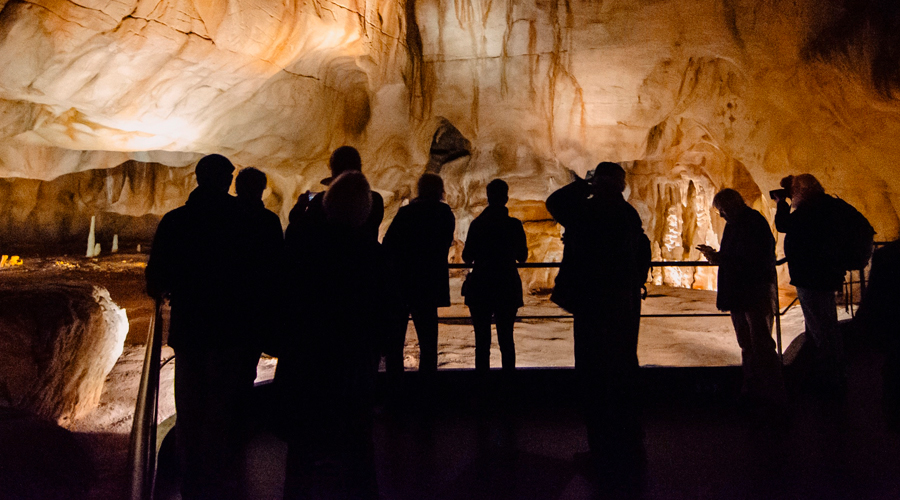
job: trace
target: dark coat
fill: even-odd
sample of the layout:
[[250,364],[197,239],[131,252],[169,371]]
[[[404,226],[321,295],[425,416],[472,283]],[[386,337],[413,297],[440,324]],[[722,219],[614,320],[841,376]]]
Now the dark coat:
[[508,208],[501,206],[488,206],[471,224],[462,255],[464,261],[473,265],[472,272],[467,278],[465,303],[470,306],[490,307],[497,310],[523,307],[522,284],[516,264],[527,260],[528,250],[525,232],[521,221],[508,215]]
[[833,210],[834,198],[823,193],[804,201],[794,212],[784,200],[778,204],[775,220],[776,229],[780,232],[785,233],[784,248],[791,278],[791,284],[797,287],[820,290],[838,290],[842,285],[845,273],[837,259]]
[[591,196],[591,186],[583,180],[578,180],[552,193],[547,200],[546,207],[555,220],[565,228],[563,258],[555,284],[552,300],[572,313],[592,307],[612,294],[629,294],[643,286],[647,276],[644,260],[648,260],[649,241],[643,232],[641,220],[636,210],[619,195],[606,197]]
[[873,255],[868,284],[857,317],[862,319],[862,323],[867,331],[877,339],[885,342],[897,354],[900,347],[900,293],[896,284],[900,281],[900,241],[894,241],[875,251]]
[[280,219],[277,215],[266,208],[261,200],[248,201],[237,198],[248,217],[248,254],[242,257],[250,267],[250,277],[246,290],[248,297],[247,303],[241,308],[246,330],[257,337],[259,350],[276,355],[275,339],[283,333],[284,318],[280,316],[284,310],[285,283],[283,278],[284,264],[284,238]]
[[[284,234],[285,243],[288,248],[295,248],[302,245],[309,240],[309,235],[321,231],[326,219],[323,203],[324,193],[319,193],[311,200],[301,195],[289,214],[289,224]],[[384,198],[378,193],[372,190],[372,206],[371,211],[361,231],[365,235],[373,241],[378,241],[379,229],[384,216]]]
[[342,419],[352,418],[371,407],[382,339],[404,314],[403,305],[385,254],[380,244],[371,240],[370,235],[324,225],[311,235],[308,243],[289,255],[290,299],[293,328],[280,357],[275,379],[289,419],[308,418],[315,424],[309,430],[317,432],[315,425],[340,426]]
[[152,297],[158,297],[163,293],[170,293],[172,312],[168,343],[174,348],[201,348],[207,345],[235,345],[242,342],[242,335],[240,309],[246,302],[246,286],[250,278],[247,255],[247,215],[235,198],[225,193],[198,186],[190,195],[185,205],[166,214],[160,222],[155,235],[146,271],[147,291]]
[[454,240],[455,218],[449,206],[443,202],[431,201],[423,201],[416,199],[406,206],[400,208],[384,237],[384,245],[394,261],[394,267],[399,275],[399,281],[407,304],[422,307],[441,307],[450,305],[448,251]]
[[717,308],[724,311],[745,310],[766,300],[771,300],[775,274],[775,241],[767,221],[759,212],[745,206],[726,223],[719,252]]

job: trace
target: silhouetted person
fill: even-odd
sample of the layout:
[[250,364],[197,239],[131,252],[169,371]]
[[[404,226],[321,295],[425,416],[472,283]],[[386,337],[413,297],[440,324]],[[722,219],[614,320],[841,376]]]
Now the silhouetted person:
[[171,316],[169,342],[177,355],[174,385],[178,420],[176,434],[183,466],[182,496],[186,499],[202,498],[219,499],[241,497],[240,470],[241,450],[246,433],[245,405],[255,379],[258,353],[244,335],[241,306],[247,299],[243,284],[247,281],[248,269],[242,256],[247,252],[246,215],[237,200],[228,194],[234,168],[228,159],[220,155],[209,155],[200,160],[196,168],[197,187],[190,195],[185,205],[166,214],[158,226],[146,271],[148,294],[157,298],[169,293],[171,300]]
[[[325,218],[322,193],[307,192],[298,197],[298,201],[289,213],[289,224],[285,232],[285,242],[288,248],[295,248],[307,243],[309,234],[318,231],[317,226],[323,225]],[[362,165],[360,156],[357,150],[350,146],[343,146],[336,149],[332,154],[329,160],[329,165],[331,176],[321,180],[321,184],[327,186],[342,173],[350,171],[356,171],[361,172]],[[378,240],[379,228],[384,216],[384,203],[383,198],[377,191],[371,191],[372,203],[369,215],[361,231],[374,241]]]
[[875,251],[872,258],[869,280],[857,317],[861,320],[867,333],[884,348],[885,354],[883,373],[884,408],[888,422],[895,431],[900,427],[900,289],[897,285],[900,281],[900,241],[894,241]]
[[510,216],[506,204],[508,200],[508,184],[497,178],[487,185],[488,206],[471,224],[462,255],[465,262],[473,265],[472,273],[466,279],[465,303],[469,308],[473,323],[476,344],[475,363],[476,371],[483,372],[490,369],[491,319],[495,317],[498,341],[501,352],[503,371],[514,370],[516,362],[515,346],[513,334],[517,309],[523,306],[522,285],[516,263],[525,261],[528,256],[526,237],[521,221]]
[[839,328],[836,309],[835,294],[842,286],[845,273],[837,259],[836,252],[835,220],[832,211],[834,199],[826,194],[818,180],[809,173],[783,179],[782,186],[791,186],[788,195],[793,202],[790,206],[782,196],[777,196],[776,229],[785,234],[784,250],[787,260],[792,284],[796,289],[806,325],[806,330],[816,349],[822,383],[828,388],[841,390],[845,385],[846,381],[843,341]]
[[643,462],[642,430],[636,403],[636,380],[639,368],[637,350],[642,286],[646,280],[650,257],[649,241],[643,232],[640,218],[635,209],[624,200],[625,172],[617,163],[605,162],[599,164],[589,182],[576,177],[575,181],[551,194],[546,203],[547,210],[565,229],[563,258],[551,299],[574,315],[575,367],[581,388],[591,460],[602,468],[630,470]]
[[[455,218],[449,206],[442,202],[444,191],[442,179],[437,174],[425,173],[418,180],[418,196],[407,205],[399,209],[384,237],[384,244],[394,263],[403,295],[416,330],[420,349],[419,372],[432,373],[437,370],[438,322],[437,308],[450,306],[448,253],[454,238]],[[402,338],[398,329],[386,357],[387,370],[392,371],[402,371],[403,340],[405,340],[405,324]]]
[[713,198],[713,205],[726,222],[719,252],[704,244],[697,247],[709,262],[718,265],[717,309],[730,312],[738,343],[742,351],[743,384],[742,395],[749,403],[762,409],[776,412],[772,417],[784,416],[787,400],[782,374],[781,364],[771,332],[774,319],[776,286],[775,281],[775,240],[767,221],[759,212],[747,206],[739,193],[732,189],[723,189]]
[[399,294],[387,269],[387,261],[380,245],[367,234],[364,225],[371,211],[371,193],[365,177],[358,171],[341,174],[324,195],[323,208],[326,216],[323,224],[315,227],[308,242],[289,255],[295,330],[286,350],[279,359],[275,380],[282,402],[279,409],[287,423],[288,454],[285,498],[377,498],[372,439],[372,407],[380,347],[385,330],[396,323],[403,309]]
[[283,257],[284,239],[280,218],[273,212],[265,208],[262,197],[267,185],[267,175],[254,167],[248,167],[241,170],[235,178],[235,190],[239,202],[246,214],[248,220],[247,243],[248,253],[240,257],[247,260],[251,268],[246,285],[248,300],[241,308],[245,315],[248,341],[254,341],[261,352],[266,350],[271,351],[280,331],[280,318],[283,308],[279,307],[283,295],[281,270]]

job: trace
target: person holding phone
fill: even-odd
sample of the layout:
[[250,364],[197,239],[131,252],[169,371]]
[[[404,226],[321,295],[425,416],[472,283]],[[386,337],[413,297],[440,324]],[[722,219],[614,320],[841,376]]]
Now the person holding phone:
[[718,192],[713,199],[713,206],[726,223],[719,251],[707,245],[700,245],[696,248],[712,263],[718,265],[718,282],[717,309],[729,312],[742,354],[743,385],[741,396],[751,408],[764,412],[761,416],[779,418],[785,415],[787,400],[781,364],[772,335],[775,304],[775,241],[768,223],[760,213],[747,206],[743,198],[736,190],[727,188]]

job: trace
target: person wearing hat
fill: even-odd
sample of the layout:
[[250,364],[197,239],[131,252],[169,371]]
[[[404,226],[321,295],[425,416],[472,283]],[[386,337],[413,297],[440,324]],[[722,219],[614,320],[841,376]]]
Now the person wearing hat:
[[[289,214],[289,224],[285,232],[285,243],[290,254],[294,254],[298,251],[298,247],[304,244],[309,234],[316,231],[315,227],[322,225],[325,220],[325,212],[323,206],[324,196],[320,193],[315,193],[308,191],[299,196],[297,202]],[[330,176],[320,180],[321,184],[328,186],[339,176],[344,172],[355,171],[361,172],[361,159],[358,151],[350,146],[343,146],[336,149],[332,154],[329,160]],[[377,191],[371,190],[372,205],[368,217],[361,230],[373,241],[377,241],[379,234],[379,228],[384,216],[384,199]]]
[[251,275],[244,257],[249,244],[246,213],[235,198],[228,194],[235,166],[224,156],[213,154],[200,159],[196,169],[197,188],[192,191],[185,205],[167,213],[158,224],[146,270],[147,293],[158,300],[167,295],[170,299],[171,311],[168,343],[176,353],[174,384],[177,415],[176,442],[183,471],[182,498],[240,498],[242,489],[240,467],[247,430],[245,413],[255,377],[259,354],[244,336],[241,319],[242,307],[246,302],[244,285]]
[[588,436],[589,453],[584,456],[601,471],[629,473],[639,471],[644,461],[641,426],[636,405],[636,382],[638,371],[637,347],[641,302],[641,290],[646,280],[650,262],[650,246],[637,211],[622,198],[625,187],[625,172],[618,163],[604,162],[598,165],[589,181],[576,177],[574,181],[551,194],[546,201],[546,207],[555,220],[564,227],[564,254],[551,299],[574,315],[574,347],[575,369],[580,388]]

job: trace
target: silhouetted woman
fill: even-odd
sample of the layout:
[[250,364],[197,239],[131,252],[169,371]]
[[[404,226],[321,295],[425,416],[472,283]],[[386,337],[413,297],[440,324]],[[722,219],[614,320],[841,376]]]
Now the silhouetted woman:
[[295,331],[279,361],[275,381],[282,398],[280,407],[288,445],[287,473],[284,498],[377,498],[372,439],[372,403],[381,339],[388,325],[395,325],[402,308],[398,292],[390,286],[391,277],[380,245],[369,236],[364,224],[371,210],[372,198],[368,183],[361,172],[345,172],[336,179],[324,196],[324,223],[317,225],[305,245],[292,249],[290,257]]
[[466,262],[473,265],[473,270],[467,278],[465,288],[465,303],[469,308],[473,323],[476,343],[476,354],[475,359],[476,371],[483,372],[490,369],[491,321],[493,316],[496,322],[498,342],[500,347],[503,371],[514,370],[516,361],[513,333],[516,314],[519,307],[523,306],[522,283],[516,266],[516,262],[524,262],[528,256],[526,237],[521,221],[509,216],[506,204],[508,200],[508,184],[497,178],[487,185],[488,206],[471,224],[462,256]]
[[[448,253],[454,239],[455,218],[449,206],[443,202],[444,187],[442,179],[436,174],[426,173],[418,180],[418,196],[406,206],[400,208],[384,237],[384,246],[394,260],[394,267],[399,274],[402,293],[414,323],[420,346],[419,372],[432,373],[437,369],[438,324],[437,308],[450,306]],[[388,353],[388,362],[397,358],[395,346],[392,353]],[[402,362],[402,342],[399,342],[401,357]]]

